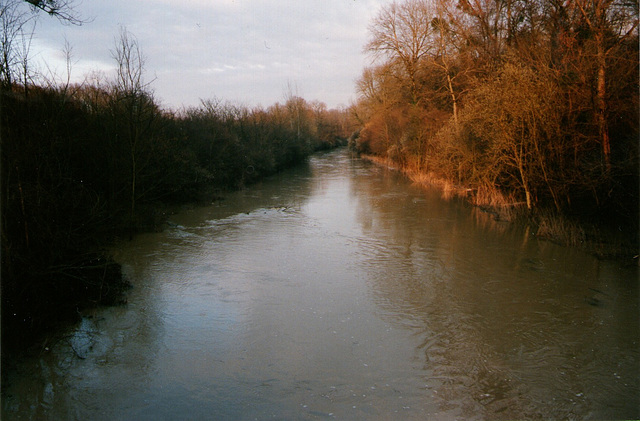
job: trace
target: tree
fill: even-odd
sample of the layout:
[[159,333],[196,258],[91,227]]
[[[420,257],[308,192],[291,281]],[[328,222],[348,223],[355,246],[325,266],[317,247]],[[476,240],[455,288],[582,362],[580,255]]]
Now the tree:
[[369,117],[375,112],[388,110],[392,107],[401,104],[406,97],[406,90],[402,83],[400,83],[398,75],[398,66],[394,66],[393,63],[385,63],[373,67],[369,67],[364,69],[361,76],[356,82],[356,89],[360,100],[363,106],[367,109],[365,114]]
[[22,0],[29,4],[33,8],[42,11],[63,21],[66,22],[78,25],[84,23],[78,15],[75,9],[75,5],[73,0]]
[[470,95],[468,104],[461,116],[461,142],[471,145],[470,149],[482,152],[475,158],[481,184],[499,185],[507,192],[521,192],[528,209],[535,208],[540,197],[548,197],[559,212],[563,206],[562,200],[568,200],[569,186],[578,182],[567,161],[568,149],[564,129],[566,117],[560,93],[553,72],[529,67],[513,59],[502,67],[495,78],[473,91]]
[[[111,53],[117,64],[117,72],[114,87],[115,94],[113,103],[114,121],[116,125],[116,137],[123,135],[126,143],[129,157],[130,183],[130,215],[132,227],[135,216],[135,210],[137,195],[138,176],[140,169],[139,154],[143,142],[148,141],[151,136],[152,125],[160,113],[149,89],[150,84],[143,81],[145,60],[136,38],[123,27],[121,27],[119,37],[116,41],[115,49]],[[122,130],[118,127],[122,125]]]
[[372,37],[365,47],[365,51],[373,53],[375,57],[382,57],[400,62],[407,76],[410,89],[411,102],[416,105],[419,100],[419,90],[418,75],[421,61],[433,48],[430,36],[430,24],[433,17],[431,3],[426,0],[408,0],[402,3],[394,2],[382,9],[369,28]]
[[35,24],[38,17],[37,11],[42,11],[66,23],[80,25],[85,23],[76,12],[74,0],[1,0],[0,5],[0,22],[2,33],[0,37],[0,84],[5,90],[18,80],[24,84],[25,93],[27,88],[27,82],[30,82],[29,65],[29,50],[35,30]]
[[492,63],[497,63],[504,52],[508,33],[511,29],[513,0],[459,0],[457,6],[461,11],[469,17],[471,21],[467,27],[468,31],[466,35],[468,42],[478,48],[482,55]]
[[567,3],[569,7],[578,11],[584,23],[583,27],[589,31],[587,35],[591,40],[593,45],[591,56],[595,59],[596,67],[596,118],[598,129],[598,134],[601,144],[607,172],[611,170],[611,149],[607,113],[607,83],[608,63],[616,49],[624,40],[630,37],[635,33],[638,26],[638,0],[633,1],[613,0],[574,0]]
[[436,48],[434,53],[431,58],[432,65],[441,70],[444,75],[445,88],[451,100],[454,125],[458,127],[459,93],[455,86],[456,79],[460,76],[466,74],[469,69],[463,69],[456,63],[463,56],[458,45],[460,36],[456,31],[456,26],[460,26],[459,18],[456,16],[454,11],[450,10],[448,2],[441,0],[436,4],[435,14],[430,24],[435,34],[434,40]]
[[29,31],[29,24],[34,23],[35,19],[34,15],[22,9],[22,2],[17,0],[10,0],[0,5],[0,24],[2,27],[2,32],[0,40],[0,83],[4,89],[9,89],[13,84],[19,80],[24,83],[28,78],[28,56],[29,48],[33,34],[33,27]]

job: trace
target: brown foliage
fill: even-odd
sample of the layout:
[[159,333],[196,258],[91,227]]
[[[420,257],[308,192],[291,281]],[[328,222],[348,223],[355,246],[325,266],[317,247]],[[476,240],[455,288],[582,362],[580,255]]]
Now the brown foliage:
[[525,203],[531,209],[554,208],[556,212],[579,215],[606,223],[621,217],[636,231],[638,226],[638,127],[639,105],[637,85],[639,71],[637,2],[610,1],[606,2],[564,2],[475,0],[457,2],[454,8],[450,2],[406,0],[383,8],[370,27],[372,37],[366,47],[378,61],[376,67],[365,70],[358,84],[360,99],[354,107],[362,124],[358,145],[363,151],[387,158],[442,185],[464,185],[482,202],[505,202]]
[[406,110],[398,108],[394,108],[388,112],[381,112],[376,114],[365,126],[360,133],[358,147],[367,153],[382,156],[396,153],[399,148],[400,142],[403,136],[403,132],[409,120]]

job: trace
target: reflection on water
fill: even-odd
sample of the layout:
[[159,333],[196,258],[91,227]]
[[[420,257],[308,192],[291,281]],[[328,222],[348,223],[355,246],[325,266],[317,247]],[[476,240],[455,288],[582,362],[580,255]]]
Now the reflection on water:
[[127,306],[102,309],[86,315],[79,327],[62,334],[49,350],[16,366],[3,397],[3,419],[331,419],[568,419],[639,418],[639,322],[637,268],[627,268],[538,240],[529,233],[494,220],[460,202],[441,200],[435,192],[420,190],[395,173],[358,161],[339,151],[313,157],[309,164],[237,193],[220,202],[176,215],[165,233],[142,235],[114,251],[134,286]]

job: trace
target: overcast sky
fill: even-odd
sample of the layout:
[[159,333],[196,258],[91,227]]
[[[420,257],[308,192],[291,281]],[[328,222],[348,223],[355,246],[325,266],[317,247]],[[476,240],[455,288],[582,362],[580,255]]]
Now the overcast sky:
[[112,76],[115,64],[111,54],[121,25],[136,36],[146,60],[146,81],[154,80],[151,86],[161,105],[172,109],[199,104],[200,100],[215,97],[250,106],[268,106],[276,102],[282,102],[290,84],[294,92],[308,100],[321,100],[330,107],[347,106],[355,97],[354,83],[369,60],[362,51],[368,37],[367,27],[381,6],[391,0],[112,0],[106,1],[76,0],[76,11],[85,22],[82,26],[61,24],[57,19],[41,14],[30,54],[43,70],[47,67],[61,75],[66,73],[63,49],[66,39],[73,49],[73,79],[77,81],[92,71],[101,70]]

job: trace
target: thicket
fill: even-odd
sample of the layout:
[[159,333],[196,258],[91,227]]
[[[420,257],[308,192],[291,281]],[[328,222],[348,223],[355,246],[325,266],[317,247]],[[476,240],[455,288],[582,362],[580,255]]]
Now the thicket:
[[583,226],[583,234],[609,229],[629,234],[627,239],[637,251],[639,184],[638,139],[638,1],[461,0],[454,2],[439,0],[408,0],[384,6],[370,25],[370,42],[364,47],[374,60],[358,81],[359,100],[350,110],[362,127],[350,143],[356,150],[395,163],[420,180],[427,180],[469,197],[476,205],[497,207],[499,212],[512,214],[516,208],[541,223],[545,235],[561,234],[562,229],[549,229],[563,219],[569,221],[565,226]]
[[19,82],[20,67],[5,65],[0,92],[2,284],[2,336],[7,346],[23,338],[30,339],[57,323],[67,321],[85,306],[119,303],[127,285],[117,265],[104,251],[116,238],[127,238],[140,229],[149,229],[163,222],[160,215],[167,205],[199,200],[204,194],[209,200],[227,190],[239,188],[302,161],[313,151],[340,145],[347,138],[345,112],[327,109],[323,103],[310,102],[289,93],[283,102],[264,109],[234,105],[220,100],[204,100],[200,106],[178,111],[163,111],[154,97],[150,85],[143,81],[143,58],[134,37],[123,29],[113,55],[119,67],[115,80],[100,78],[83,84]]

